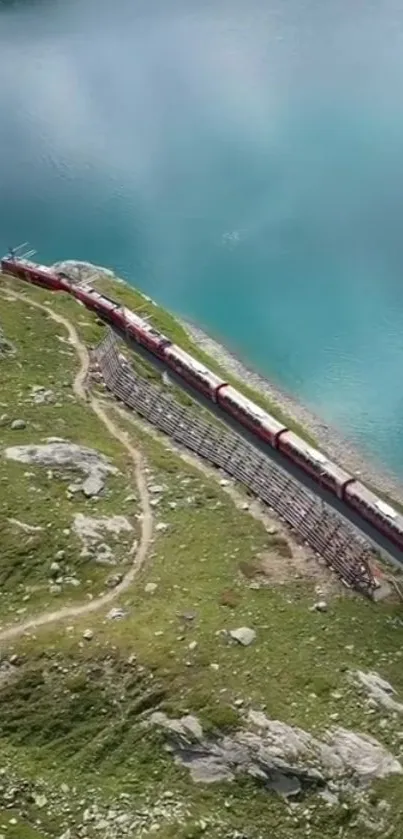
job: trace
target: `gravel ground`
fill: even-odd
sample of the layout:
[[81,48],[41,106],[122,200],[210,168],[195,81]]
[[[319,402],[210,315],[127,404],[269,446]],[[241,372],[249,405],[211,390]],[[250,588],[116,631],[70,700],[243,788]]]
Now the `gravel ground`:
[[383,492],[403,503],[403,481],[387,471],[380,465],[369,461],[368,457],[355,448],[353,444],[342,436],[338,430],[328,425],[317,415],[293,397],[265,378],[249,369],[228,350],[197,327],[189,322],[182,321],[182,325],[192,339],[204,350],[240,380],[274,400],[286,412],[309,431],[316,439],[323,450],[333,459],[349,471]]

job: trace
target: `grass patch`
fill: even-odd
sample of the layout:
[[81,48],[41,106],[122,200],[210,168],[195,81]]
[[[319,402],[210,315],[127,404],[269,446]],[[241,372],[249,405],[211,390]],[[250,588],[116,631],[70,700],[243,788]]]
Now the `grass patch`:
[[[339,724],[376,737],[399,756],[401,752],[400,721],[369,707],[349,679],[350,668],[375,669],[403,694],[402,656],[403,626],[400,603],[373,604],[357,597],[333,597],[325,614],[309,610],[317,596],[313,584],[302,581],[251,589],[250,583],[259,572],[261,552],[289,556],[293,545],[238,509],[216,481],[188,465],[156,439],[119,416],[119,423],[147,458],[147,481],[163,488],[153,509],[156,521],[168,527],[156,531],[148,562],[131,588],[114,603],[124,612],[120,619],[110,620],[103,611],[65,625],[49,627],[2,646],[2,659],[17,655],[17,666],[5,677],[0,662],[0,744],[7,775],[17,789],[15,836],[58,839],[67,827],[75,834],[109,839],[107,827],[99,830],[89,820],[83,833],[83,811],[95,802],[106,821],[109,808],[132,818],[132,835],[154,836],[153,824],[159,823],[158,837],[187,839],[203,834],[216,839],[227,839],[240,832],[253,839],[273,834],[280,839],[308,835],[313,839],[336,839],[344,834],[367,839],[368,829],[360,825],[353,806],[330,809],[314,796],[293,810],[249,779],[208,787],[191,783],[188,773],[175,764],[160,732],[144,725],[152,709],[162,709],[171,715],[197,713],[209,732],[230,732],[243,722],[243,708],[264,709],[269,716],[321,733],[335,718]],[[105,570],[81,564],[79,543],[66,530],[75,510],[93,515],[125,513],[136,527],[137,502],[124,500],[134,491],[125,453],[86,406],[69,398],[77,360],[62,340],[65,330],[23,304],[2,303],[1,325],[7,338],[15,344],[18,354],[1,362],[3,412],[26,419],[26,429],[16,432],[7,424],[0,428],[0,447],[34,441],[56,434],[102,450],[119,467],[119,475],[107,480],[107,493],[100,502],[66,497],[66,482],[54,475],[0,458],[1,501],[0,614],[2,620],[20,619],[27,612],[98,593],[105,583]],[[73,595],[64,586],[58,596],[49,596],[48,565],[59,549],[66,550],[65,560],[81,578],[81,586]],[[398,838],[403,831],[402,780],[397,776],[374,786],[374,795],[389,802]],[[60,296],[50,298],[55,309],[72,318],[91,344],[103,330],[86,311],[77,319],[77,304]],[[31,405],[30,392],[35,382],[55,390],[60,405]],[[242,626],[254,628],[257,639],[247,648],[231,642],[223,631]],[[28,791],[40,778],[49,803],[39,812],[33,808]],[[13,517],[44,529],[30,533],[19,532],[10,522]],[[9,817],[6,781],[0,802]],[[87,627],[94,631],[91,642],[82,637]],[[28,783],[27,788],[13,780],[13,772]],[[124,566],[125,544],[116,547]],[[42,291],[33,290],[36,299],[48,299]],[[157,585],[152,593],[145,588],[150,581]]]

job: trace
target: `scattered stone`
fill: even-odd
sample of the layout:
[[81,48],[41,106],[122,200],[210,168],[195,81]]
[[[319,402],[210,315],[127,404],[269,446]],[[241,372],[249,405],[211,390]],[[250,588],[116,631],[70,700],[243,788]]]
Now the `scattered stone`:
[[47,799],[45,795],[41,794],[36,794],[38,795],[34,795],[34,801],[37,807],[39,808],[43,808],[47,803]]
[[35,404],[51,404],[55,402],[55,397],[53,391],[42,386],[37,385],[31,388],[32,398],[32,402]]
[[[26,424],[25,420],[21,419],[17,419],[12,421],[11,425],[11,429],[14,430],[21,430],[26,428]],[[7,453],[7,452],[11,450],[6,450],[6,455],[6,456],[10,456]]]
[[144,589],[145,593],[152,594],[155,592],[158,586],[156,583],[150,582],[148,583],[147,583]]
[[50,566],[50,571],[52,575],[57,575],[61,571],[61,567],[59,563],[57,561],[53,561]]
[[62,593],[62,586],[59,584],[52,584],[49,586],[49,590],[51,594],[53,594],[58,595]]
[[197,647],[197,641],[193,640],[195,641],[190,642],[188,646],[188,648],[190,651],[194,651]]
[[65,559],[65,550],[61,549],[60,551],[59,549],[55,555],[55,557],[56,561],[60,561]]
[[104,487],[105,483],[101,476],[98,474],[89,476],[82,484],[82,491],[86,497],[90,497],[97,496],[101,492]]
[[101,517],[97,518],[79,513],[74,516],[73,525],[73,530],[84,544],[81,555],[86,557],[93,556],[99,564],[110,565],[115,563],[114,555],[109,545],[102,541],[102,536],[105,531],[116,537],[125,532],[132,532],[133,527],[125,516]]
[[83,639],[88,641],[92,640],[94,634],[92,630],[90,629],[86,629],[83,634]]
[[162,532],[166,531],[169,527],[170,526],[166,523],[160,522],[156,525],[155,530],[158,532]]
[[106,581],[106,585],[110,588],[114,588],[116,587],[122,582],[123,578],[123,574],[119,573],[116,573],[116,574],[109,576]]
[[377,704],[382,706],[391,711],[403,712],[403,704],[393,698],[396,694],[395,690],[387,681],[383,679],[375,672],[370,672],[366,673],[358,670],[351,673],[351,677],[354,681],[359,683],[369,693],[371,697]]
[[322,600],[320,600],[315,603],[311,609],[313,611],[318,611],[323,613],[327,611],[328,609],[328,605],[326,601]]
[[107,615],[107,618],[111,620],[120,619],[125,617],[126,613],[122,609],[118,607],[113,607]]
[[164,492],[164,487],[160,485],[153,485],[149,486],[149,492],[153,494],[160,494]]
[[230,631],[230,636],[239,643],[244,646],[248,646],[254,641],[256,637],[256,633],[253,629],[246,627],[242,627]]

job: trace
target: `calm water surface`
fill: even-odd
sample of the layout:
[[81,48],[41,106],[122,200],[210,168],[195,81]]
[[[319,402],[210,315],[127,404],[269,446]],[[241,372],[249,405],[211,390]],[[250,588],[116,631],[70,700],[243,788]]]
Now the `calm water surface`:
[[0,248],[28,239],[44,261],[75,257],[108,265],[160,301],[206,326],[262,371],[307,402],[403,476],[403,7],[394,0],[287,0],[71,0],[67,3],[56,0],[0,0]]

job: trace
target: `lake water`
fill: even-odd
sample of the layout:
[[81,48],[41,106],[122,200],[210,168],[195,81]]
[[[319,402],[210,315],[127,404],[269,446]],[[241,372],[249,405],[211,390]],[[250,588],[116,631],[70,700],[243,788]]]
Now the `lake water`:
[[28,240],[44,262],[73,257],[108,265],[162,303],[202,324],[262,372],[301,398],[403,476],[403,6],[392,0],[287,0],[61,0],[0,0],[0,248]]

